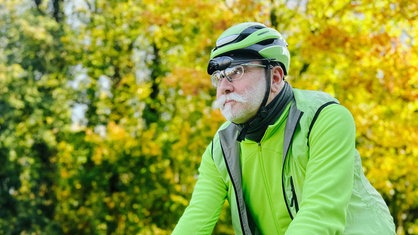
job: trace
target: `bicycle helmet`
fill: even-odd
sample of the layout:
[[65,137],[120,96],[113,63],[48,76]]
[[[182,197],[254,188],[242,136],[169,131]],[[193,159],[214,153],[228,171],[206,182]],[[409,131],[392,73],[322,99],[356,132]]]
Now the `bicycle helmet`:
[[212,49],[207,69],[207,72],[211,75],[218,70],[223,70],[231,66],[255,60],[261,60],[264,65],[266,65],[265,74],[266,87],[264,97],[255,116],[245,123],[240,125],[242,128],[238,137],[239,141],[243,140],[248,130],[253,127],[260,125],[261,121],[266,117],[268,113],[267,102],[270,94],[271,70],[275,65],[280,65],[284,72],[284,76],[288,74],[290,62],[290,55],[287,48],[287,44],[279,32],[260,23],[252,22],[247,22],[235,25],[229,28],[220,35],[216,42],[216,47]]
[[231,58],[246,56],[249,60],[250,58],[259,59],[265,59],[271,64],[280,64],[284,71],[285,76],[288,73],[290,64],[290,55],[287,47],[287,43],[282,36],[277,30],[268,27],[263,24],[254,22],[245,22],[233,26],[224,31],[219,37],[216,42],[216,47],[212,49],[210,56],[210,61],[208,67],[208,73],[211,74],[216,70],[226,68],[212,67],[211,65],[216,65],[213,60],[217,57],[229,55]]

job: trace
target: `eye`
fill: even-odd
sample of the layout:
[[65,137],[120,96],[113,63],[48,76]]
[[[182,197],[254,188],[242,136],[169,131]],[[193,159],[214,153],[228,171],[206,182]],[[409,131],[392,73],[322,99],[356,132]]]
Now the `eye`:
[[237,66],[230,68],[226,70],[225,71],[226,75],[231,78],[233,79],[237,79],[241,78],[244,73],[244,70],[242,66]]
[[234,68],[233,73],[240,76],[244,74],[244,70],[242,66],[238,66]]

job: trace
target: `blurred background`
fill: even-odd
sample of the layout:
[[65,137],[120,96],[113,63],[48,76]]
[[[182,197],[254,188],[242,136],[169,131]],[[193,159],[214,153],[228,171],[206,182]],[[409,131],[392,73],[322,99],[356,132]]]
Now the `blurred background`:
[[[201,155],[224,118],[212,106],[215,92],[205,71],[210,51],[221,32],[236,23],[255,20],[277,29],[287,40],[292,57],[288,80],[293,87],[326,91],[336,97],[353,113],[357,126],[357,146],[361,154],[366,175],[383,196],[395,220],[398,235],[418,233],[418,2],[403,0],[223,0],[0,0],[0,234],[170,234],[188,202],[196,179]],[[233,234],[228,211],[224,210],[213,234]]]

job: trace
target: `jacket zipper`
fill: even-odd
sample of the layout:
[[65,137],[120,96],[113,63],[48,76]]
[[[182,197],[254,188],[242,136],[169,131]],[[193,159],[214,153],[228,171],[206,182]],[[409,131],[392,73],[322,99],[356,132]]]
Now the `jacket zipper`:
[[[266,192],[268,200],[269,205],[272,205],[273,203],[271,192],[268,190],[269,188],[266,181],[267,181],[266,171],[264,166],[264,162],[261,143],[260,141],[258,144],[259,151],[258,155],[259,153],[260,163],[260,167],[262,172],[263,178],[263,183],[264,183],[267,190]],[[279,231],[280,226],[277,224],[277,220],[275,220],[276,231]],[[273,214],[272,216],[274,216]]]

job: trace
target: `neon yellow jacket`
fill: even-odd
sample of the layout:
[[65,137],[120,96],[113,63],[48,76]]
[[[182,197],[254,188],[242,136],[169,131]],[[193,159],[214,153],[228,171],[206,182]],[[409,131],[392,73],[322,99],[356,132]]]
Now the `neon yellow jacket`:
[[236,142],[237,130],[228,122],[221,127],[204,153],[199,171],[199,176],[190,202],[172,234],[211,234],[218,219],[225,200],[228,199],[231,209],[233,227],[236,234],[293,234],[297,235],[310,234],[326,235],[343,234],[396,234],[393,220],[383,199],[364,176],[359,155],[355,148],[355,126],[351,113],[326,93],[293,89],[295,100],[275,123],[268,127],[261,141],[257,143],[250,140]]

